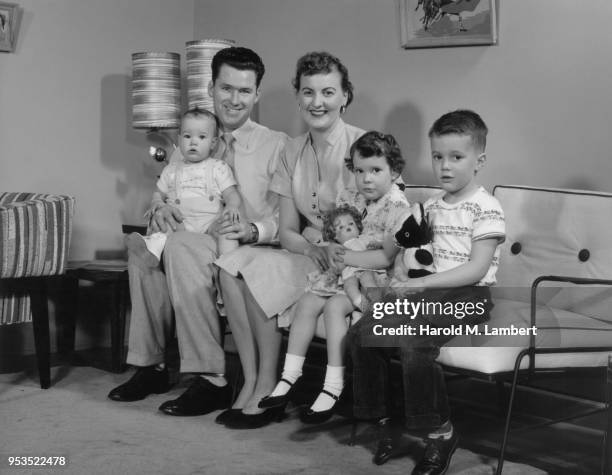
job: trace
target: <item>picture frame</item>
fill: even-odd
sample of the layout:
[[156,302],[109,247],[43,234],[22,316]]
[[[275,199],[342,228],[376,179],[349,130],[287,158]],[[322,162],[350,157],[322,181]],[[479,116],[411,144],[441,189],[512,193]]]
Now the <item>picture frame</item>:
[[4,2],[0,2],[0,52],[13,52],[15,49],[19,31],[22,11],[18,4]]
[[399,0],[399,9],[401,46],[406,49],[482,45],[492,45],[497,43],[497,27],[498,21],[496,0]]

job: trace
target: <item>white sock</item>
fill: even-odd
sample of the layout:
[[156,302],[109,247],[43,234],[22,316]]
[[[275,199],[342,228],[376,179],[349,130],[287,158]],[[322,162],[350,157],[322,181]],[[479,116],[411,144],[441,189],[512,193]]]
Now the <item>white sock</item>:
[[[331,366],[327,365],[323,390],[328,392],[338,397],[339,397],[342,392],[344,385],[344,366]],[[311,410],[318,412],[326,411],[332,408],[336,402],[336,399],[323,392],[321,392],[311,407]]]
[[[281,377],[282,380],[278,382],[272,393],[270,395],[271,397],[284,395],[289,391],[292,386],[302,374],[302,369],[305,358],[306,357],[287,353],[284,364],[283,371]],[[292,384],[289,384],[283,380],[289,381]]]
[[156,365],[155,366],[155,370],[158,371],[163,371],[166,367],[165,363],[160,363]]
[[227,381],[223,375],[204,374],[200,374],[199,376],[208,381],[214,385],[218,387],[223,387],[227,385]]
[[158,232],[152,234],[148,236],[143,237],[146,246],[149,252],[156,256],[159,261],[161,259],[161,255],[165,246],[167,239],[167,235],[164,233]]

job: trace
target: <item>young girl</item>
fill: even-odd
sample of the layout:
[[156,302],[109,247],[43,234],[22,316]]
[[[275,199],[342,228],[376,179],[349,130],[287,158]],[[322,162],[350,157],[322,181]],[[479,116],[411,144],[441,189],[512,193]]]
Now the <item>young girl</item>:
[[[360,299],[353,301],[340,289],[331,296],[322,296],[308,290],[297,303],[296,316],[291,327],[287,354],[281,379],[271,394],[260,401],[259,408],[281,407],[287,403],[290,389],[301,375],[305,354],[315,332],[317,318],[323,310],[325,325],[328,362],[323,389],[312,406],[301,414],[300,419],[306,423],[320,423],[330,418],[344,385],[343,367],[344,339],[347,329],[345,316],[356,307],[360,307]],[[350,147],[350,158],[346,160],[346,167],[354,173],[357,190],[343,190],[336,201],[338,206],[354,206],[363,216],[363,232],[356,238],[361,242],[362,248],[370,250],[381,249],[384,239],[396,231],[409,214],[409,205],[403,193],[394,182],[398,179],[405,164],[396,140],[392,136],[376,132],[368,132],[362,136]],[[377,274],[373,273],[378,285],[384,285]],[[352,263],[366,266],[366,261],[360,262]],[[329,246],[342,246],[331,242]]]

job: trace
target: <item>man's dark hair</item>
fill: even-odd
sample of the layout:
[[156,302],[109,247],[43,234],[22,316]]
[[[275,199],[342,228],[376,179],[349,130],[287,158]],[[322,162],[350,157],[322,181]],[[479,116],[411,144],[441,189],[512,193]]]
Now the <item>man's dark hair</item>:
[[221,66],[225,64],[239,70],[252,70],[256,76],[256,86],[259,87],[265,71],[264,65],[259,55],[249,48],[241,47],[228,47],[217,52],[213,57],[211,66],[212,72],[212,81],[215,82],[219,74]]

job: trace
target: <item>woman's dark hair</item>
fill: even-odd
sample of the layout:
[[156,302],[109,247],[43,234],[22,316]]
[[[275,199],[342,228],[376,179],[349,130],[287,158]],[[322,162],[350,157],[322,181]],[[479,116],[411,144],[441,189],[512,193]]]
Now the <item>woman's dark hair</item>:
[[347,94],[347,101],[346,106],[350,105],[353,99],[353,86],[349,79],[348,70],[338,58],[327,52],[310,52],[298,59],[297,63],[295,76],[292,82],[295,91],[299,92],[301,85],[301,76],[310,76],[323,73],[328,74],[335,70],[338,71],[341,77],[341,85],[343,92]]
[[390,169],[400,175],[405,165],[405,161],[402,156],[400,148],[394,137],[390,134],[386,134],[375,131],[369,131],[363,135],[352,144],[350,150],[349,157],[345,159],[345,166],[352,172],[354,171],[353,162],[353,158],[356,151],[364,158],[369,158],[373,156],[380,157],[385,157]]
[[239,70],[252,70],[256,76],[256,86],[259,87],[265,71],[264,65],[259,55],[249,48],[241,47],[229,47],[219,50],[214,56],[211,63],[212,77],[213,84],[218,77],[221,66],[224,64]]
[[324,223],[322,232],[324,241],[334,241],[335,239],[334,221],[341,216],[348,215],[352,217],[360,234],[363,230],[363,226],[361,214],[359,212],[356,208],[348,205],[343,205],[332,210],[325,214],[324,219]]

